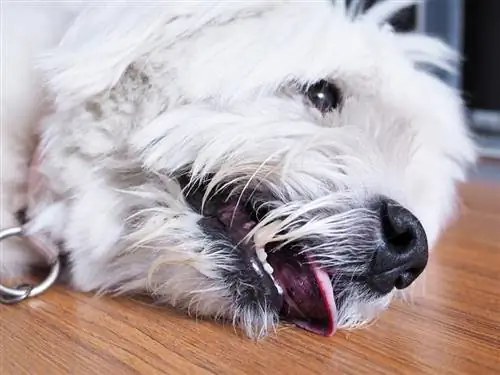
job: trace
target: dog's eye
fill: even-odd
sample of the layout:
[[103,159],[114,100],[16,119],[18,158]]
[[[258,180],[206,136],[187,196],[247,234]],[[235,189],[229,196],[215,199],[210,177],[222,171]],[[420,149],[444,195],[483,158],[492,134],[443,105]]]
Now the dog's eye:
[[309,99],[314,106],[319,110],[324,113],[333,111],[340,105],[341,99],[341,94],[339,88],[334,84],[324,80],[322,80],[308,87],[306,94]]

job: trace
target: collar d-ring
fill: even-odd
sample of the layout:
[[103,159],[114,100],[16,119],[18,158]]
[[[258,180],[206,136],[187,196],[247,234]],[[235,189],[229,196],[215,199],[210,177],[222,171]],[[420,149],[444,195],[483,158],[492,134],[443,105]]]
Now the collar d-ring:
[[[20,302],[28,298],[37,296],[41,294],[51,287],[57,279],[60,272],[61,266],[59,258],[56,258],[50,265],[50,272],[44,280],[38,284],[22,284],[15,287],[9,287],[0,283],[0,303],[5,304],[12,304]],[[0,242],[11,237],[25,237],[23,227],[16,227],[5,229],[0,231]]]

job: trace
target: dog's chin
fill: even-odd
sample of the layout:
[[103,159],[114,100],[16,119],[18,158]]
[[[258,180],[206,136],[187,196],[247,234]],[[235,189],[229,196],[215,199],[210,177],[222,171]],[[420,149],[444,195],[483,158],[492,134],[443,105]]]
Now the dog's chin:
[[[344,310],[351,304],[350,296],[353,289],[360,291],[364,287],[352,279],[338,278],[334,269],[321,267],[307,255],[308,242],[261,241],[260,237],[270,237],[268,231],[273,230],[273,223],[267,224],[261,229],[254,230],[272,208],[274,200],[271,194],[255,193],[250,197],[239,194],[232,194],[222,189],[216,189],[206,197],[206,184],[194,188],[185,181],[180,181],[185,190],[185,197],[191,207],[203,216],[200,223],[207,236],[224,244],[228,252],[237,258],[237,269],[228,272],[229,285],[240,285],[235,287],[236,306],[255,306],[299,327],[323,336],[332,336],[339,325],[339,311]],[[361,299],[383,297],[366,292]],[[363,319],[358,318],[356,324]]]

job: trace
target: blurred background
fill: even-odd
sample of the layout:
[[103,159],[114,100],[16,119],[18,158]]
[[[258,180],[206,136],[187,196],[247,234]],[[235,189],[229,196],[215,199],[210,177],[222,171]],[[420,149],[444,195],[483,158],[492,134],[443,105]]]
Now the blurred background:
[[[439,36],[461,53],[463,59],[459,76],[452,76],[438,72],[444,79],[462,91],[468,110],[470,127],[480,149],[481,161],[477,170],[473,172],[473,178],[484,180],[491,180],[500,181],[500,19],[500,0],[424,0],[419,4],[401,13],[393,22],[396,29],[404,31],[418,30],[433,35]],[[381,0],[365,0],[366,7]]]

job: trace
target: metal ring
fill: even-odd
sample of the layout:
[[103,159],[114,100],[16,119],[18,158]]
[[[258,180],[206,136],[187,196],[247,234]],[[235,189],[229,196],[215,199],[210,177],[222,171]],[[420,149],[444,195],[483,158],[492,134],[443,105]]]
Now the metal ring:
[[5,294],[0,294],[0,303],[5,304],[14,304],[22,301],[29,297],[30,292],[33,288],[33,286],[29,284],[23,284],[16,286],[16,290],[21,290],[25,293],[23,295],[18,297]]
[[[47,277],[42,282],[37,285],[23,284],[16,287],[8,287],[0,283],[0,303],[14,303],[19,302],[27,298],[38,296],[52,286],[59,276],[61,266],[59,258],[55,258],[57,259],[50,265],[51,269]],[[0,231],[0,241],[4,240],[10,237],[24,237],[24,232],[22,227],[14,227],[16,228],[11,228]]]

